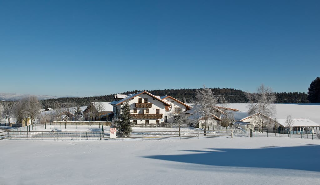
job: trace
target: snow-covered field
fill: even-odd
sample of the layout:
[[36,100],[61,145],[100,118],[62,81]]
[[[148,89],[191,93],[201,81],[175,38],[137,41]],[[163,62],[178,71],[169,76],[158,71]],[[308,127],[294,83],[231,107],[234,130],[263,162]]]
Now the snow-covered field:
[[[275,104],[276,109],[276,113],[275,117],[278,119],[286,119],[288,115],[291,115],[293,119],[294,118],[298,119],[302,118],[309,119],[319,124],[320,124],[320,104]],[[237,109],[242,112],[247,112],[248,110],[248,104],[246,103],[229,103],[228,107]]]
[[263,137],[253,138],[244,137],[232,138],[227,137],[209,138],[201,138],[181,139],[175,138],[160,140],[140,140],[136,139],[126,140],[84,141],[66,141],[4,140],[0,141],[0,185],[23,184],[41,185],[48,184],[168,184],[314,184],[320,184],[320,140],[299,139],[282,137],[278,138]]
[[[290,138],[285,135],[279,135],[275,138],[271,133],[268,138],[265,133],[254,133],[254,138],[222,136],[212,138],[194,137],[190,139],[173,137],[166,138],[109,140],[27,140],[0,140],[0,185],[23,184],[37,185],[50,184],[182,184],[290,184],[320,184],[320,139],[300,139],[298,134]],[[276,104],[278,119],[285,119],[289,114],[294,118],[306,118],[320,124],[320,105],[296,104]],[[53,130],[85,132],[90,131],[100,131],[99,125],[68,125],[66,130],[63,125],[48,125],[46,130],[43,125],[34,126],[34,131],[49,131]],[[160,131],[171,131],[178,128],[134,128],[133,132]],[[247,104],[228,104],[232,108],[236,108],[243,112],[247,112]],[[182,132],[194,132],[195,130],[184,128]],[[103,127],[108,133],[109,127]],[[27,128],[18,128],[22,130]]]

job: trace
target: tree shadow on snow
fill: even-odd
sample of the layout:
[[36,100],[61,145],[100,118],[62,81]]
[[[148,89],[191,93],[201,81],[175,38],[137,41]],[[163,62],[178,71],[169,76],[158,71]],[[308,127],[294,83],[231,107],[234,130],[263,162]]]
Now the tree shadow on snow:
[[188,150],[195,153],[190,154],[172,155],[164,155],[144,156],[146,158],[186,163],[217,166],[243,167],[266,168],[286,169],[297,170],[304,170],[309,171],[320,172],[320,162],[319,158],[320,154],[320,145],[306,145],[308,146],[285,147],[267,147],[255,149],[223,149],[215,148],[203,151],[197,150]]

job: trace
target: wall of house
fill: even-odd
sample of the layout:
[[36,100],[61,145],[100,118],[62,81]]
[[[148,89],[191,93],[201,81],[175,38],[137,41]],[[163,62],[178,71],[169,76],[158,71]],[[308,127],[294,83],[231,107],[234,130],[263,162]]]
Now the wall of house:
[[261,121],[263,121],[264,127],[264,129],[268,129],[269,132],[272,132],[274,129],[274,122],[270,121],[270,119],[266,118],[263,116],[258,116],[256,115],[249,118],[244,121],[250,123],[250,128],[252,129],[256,127],[259,127],[259,123],[260,125]]
[[185,112],[186,111],[186,107],[180,103],[179,103],[176,101],[170,98],[165,98],[167,99],[162,100],[170,104],[171,106],[169,111],[165,111],[164,117],[165,116],[167,116],[168,120],[166,121],[171,122],[174,120],[174,116],[177,115],[176,110],[177,108],[181,109],[181,112]]
[[[209,128],[209,130],[212,130],[218,126],[218,121],[214,119],[208,119],[207,122],[207,128]],[[199,128],[204,128],[205,124],[205,120],[199,120]]]

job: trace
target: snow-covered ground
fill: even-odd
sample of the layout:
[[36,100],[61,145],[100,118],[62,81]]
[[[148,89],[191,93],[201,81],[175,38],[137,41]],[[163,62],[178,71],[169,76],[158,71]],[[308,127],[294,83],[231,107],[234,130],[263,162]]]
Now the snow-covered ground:
[[0,185],[23,184],[41,185],[46,184],[166,184],[320,184],[320,140],[314,140],[279,137],[268,138],[264,137],[250,138],[246,137],[228,138],[230,137],[206,138],[181,139],[175,138],[160,140],[116,140],[94,141],[66,141],[4,140],[0,141]]
[[[275,115],[277,119],[286,119],[289,114],[293,117],[291,118],[301,119],[299,118],[309,119],[319,124],[320,124],[320,115],[319,117],[320,111],[320,104],[275,104],[276,110],[276,115]],[[229,106],[228,107],[237,109],[242,112],[247,112],[248,110],[248,104],[246,103],[231,103],[227,105]]]

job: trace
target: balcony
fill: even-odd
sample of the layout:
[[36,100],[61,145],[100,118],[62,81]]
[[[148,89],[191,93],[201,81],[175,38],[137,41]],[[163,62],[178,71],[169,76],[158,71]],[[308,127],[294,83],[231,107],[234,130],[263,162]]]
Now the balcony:
[[162,119],[162,116],[164,115],[160,114],[130,114],[131,118],[134,119],[147,119],[145,120],[152,119]]
[[138,108],[151,108],[152,107],[152,103],[135,103],[135,107]]

